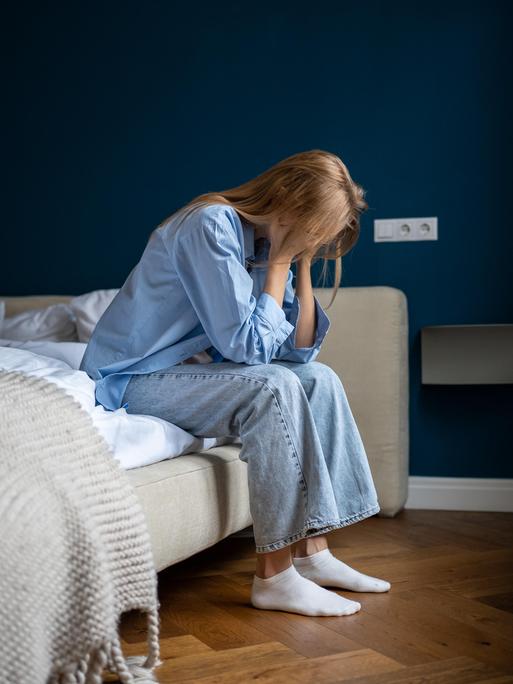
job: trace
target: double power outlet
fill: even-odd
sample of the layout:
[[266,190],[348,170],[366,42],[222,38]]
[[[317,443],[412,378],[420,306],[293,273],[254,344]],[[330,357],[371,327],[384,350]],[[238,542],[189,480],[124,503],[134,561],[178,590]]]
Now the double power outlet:
[[431,240],[438,240],[438,222],[437,217],[429,217],[427,218],[384,219],[374,221],[374,242],[381,242],[408,241]]

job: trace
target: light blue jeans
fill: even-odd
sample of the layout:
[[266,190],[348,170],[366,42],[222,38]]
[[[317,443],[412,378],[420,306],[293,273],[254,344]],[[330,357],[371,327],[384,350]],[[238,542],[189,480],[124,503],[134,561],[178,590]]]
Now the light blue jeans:
[[151,373],[131,376],[121,403],[128,402],[127,412],[154,415],[166,420],[199,437],[239,438],[241,442],[239,458],[247,464],[250,509],[257,553],[275,551],[302,539],[346,526],[376,514],[380,509],[366,453],[339,376],[326,364],[316,361],[302,363],[274,360],[268,364],[251,365],[226,361],[219,363],[188,363],[167,367]]

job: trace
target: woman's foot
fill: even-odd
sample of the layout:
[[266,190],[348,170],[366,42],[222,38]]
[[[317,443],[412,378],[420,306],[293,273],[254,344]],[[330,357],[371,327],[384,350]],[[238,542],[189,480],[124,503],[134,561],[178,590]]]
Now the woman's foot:
[[302,576],[292,563],[289,567],[265,579],[254,574],[251,596],[251,602],[254,607],[262,609],[281,610],[311,616],[339,616],[353,614],[360,610],[361,604],[343,597],[334,592],[324,589],[314,582]]
[[388,581],[364,574],[352,568],[332,555],[328,547],[309,555],[293,557],[293,563],[297,571],[304,577],[322,586],[330,586],[360,592],[384,592],[390,589],[391,585]]

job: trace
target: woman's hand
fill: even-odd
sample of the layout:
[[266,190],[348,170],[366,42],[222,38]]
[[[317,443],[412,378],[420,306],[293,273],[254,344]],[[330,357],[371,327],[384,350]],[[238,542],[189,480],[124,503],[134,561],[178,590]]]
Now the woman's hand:
[[313,248],[308,248],[303,251],[299,260],[298,261],[308,265],[310,267],[312,262],[318,250],[317,246]]
[[[296,230],[288,228],[277,222],[272,222],[269,228],[269,237],[271,244],[269,255],[269,261],[291,261],[293,257],[307,249],[307,242],[308,238],[303,234]],[[310,251],[305,253],[306,259],[310,258]]]

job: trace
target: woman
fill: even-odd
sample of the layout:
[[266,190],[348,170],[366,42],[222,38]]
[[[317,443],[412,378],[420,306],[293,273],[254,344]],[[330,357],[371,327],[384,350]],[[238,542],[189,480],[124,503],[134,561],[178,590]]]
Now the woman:
[[[359,214],[367,208],[362,188],[352,180],[346,167],[336,155],[318,149],[289,156],[250,181],[228,190],[200,195],[162,222],[152,233],[141,258],[98,323],[80,365],[96,382],[96,402],[113,411],[122,405],[130,413],[156,415],[197,436],[241,440],[240,459],[246,462],[257,559],[251,594],[252,606],[310,615],[349,615],[361,609],[360,604],[323,587],[379,592],[389,590],[390,583],[361,573],[332,556],[325,533],[376,514],[380,509],[366,454],[340,379],[330,367],[315,360],[331,322],[313,294],[310,271],[313,258],[336,259],[335,292],[340,278],[340,256],[348,252],[359,237]],[[293,291],[291,263],[296,262],[297,288]]]

